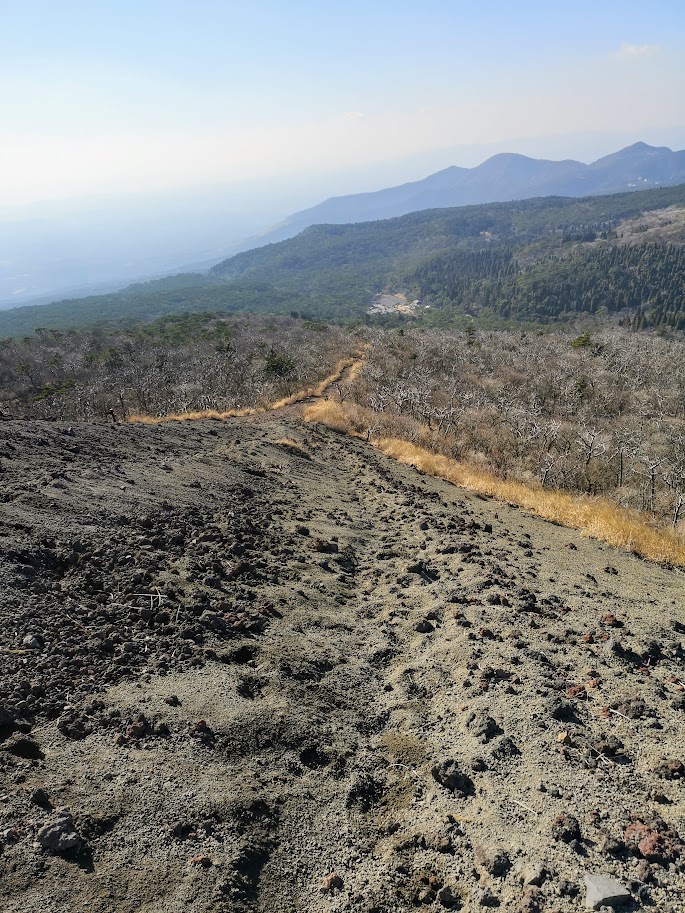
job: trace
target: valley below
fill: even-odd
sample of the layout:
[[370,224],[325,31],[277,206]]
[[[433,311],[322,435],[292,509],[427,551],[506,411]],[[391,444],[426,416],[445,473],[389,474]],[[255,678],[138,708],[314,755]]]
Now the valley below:
[[228,420],[139,424],[3,421],[0,426],[2,512],[0,522],[0,896],[7,913],[176,913],[181,912],[388,913],[419,908],[562,913],[591,908],[685,910],[685,611],[683,570],[650,562],[396,463],[364,442],[302,420],[302,405]]

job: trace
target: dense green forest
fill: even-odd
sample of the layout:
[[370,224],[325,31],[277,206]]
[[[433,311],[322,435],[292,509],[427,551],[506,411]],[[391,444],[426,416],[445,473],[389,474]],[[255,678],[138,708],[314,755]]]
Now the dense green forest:
[[403,291],[421,297],[432,308],[420,319],[429,324],[457,322],[466,312],[477,316],[490,326],[514,322],[545,323],[588,315],[616,315],[636,328],[655,326],[683,328],[683,258],[679,245],[654,243],[623,244],[616,232],[623,221],[669,207],[685,207],[685,185],[670,188],[579,199],[555,197],[423,211],[388,220],[347,225],[313,225],[295,238],[239,254],[215,266],[208,274],[185,274],[131,286],[122,292],[0,312],[0,336],[20,336],[40,327],[65,329],[88,324],[154,320],[169,314],[212,312],[296,313],[307,317],[369,322],[368,311],[374,295],[383,290]]
[[627,311],[638,316],[637,321],[629,317],[626,324],[637,328],[666,326],[679,330],[685,329],[685,247],[668,244],[650,243],[636,246],[604,246],[584,248],[565,257],[545,258],[528,267],[519,266],[512,249],[497,249],[476,254],[457,252],[438,256],[424,263],[407,278],[417,294],[443,307],[453,307],[474,314],[498,315],[503,318],[542,323],[584,315],[610,315]]

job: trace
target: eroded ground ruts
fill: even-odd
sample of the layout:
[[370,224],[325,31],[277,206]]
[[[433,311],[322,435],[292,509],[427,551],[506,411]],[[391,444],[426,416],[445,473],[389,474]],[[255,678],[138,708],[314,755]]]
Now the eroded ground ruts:
[[2,475],[0,645],[0,896],[7,911],[155,911],[395,911],[428,908],[570,911],[585,908],[584,874],[612,874],[630,889],[632,909],[682,910],[685,819],[684,575],[638,559],[397,465],[358,441],[300,423],[295,409],[233,421],[110,427],[5,422],[0,429]]

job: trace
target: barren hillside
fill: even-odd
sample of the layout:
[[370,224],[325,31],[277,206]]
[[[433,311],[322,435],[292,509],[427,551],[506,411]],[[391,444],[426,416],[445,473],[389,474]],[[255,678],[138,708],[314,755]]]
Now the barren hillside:
[[[387,459],[363,443],[300,421],[299,406],[224,422],[109,425],[5,421],[0,426],[0,737],[0,896],[6,913],[248,913],[387,913],[415,909],[570,911],[622,903],[625,909],[685,910],[685,623],[684,574],[612,549],[497,502],[480,498]],[[616,878],[621,889],[594,876]]]

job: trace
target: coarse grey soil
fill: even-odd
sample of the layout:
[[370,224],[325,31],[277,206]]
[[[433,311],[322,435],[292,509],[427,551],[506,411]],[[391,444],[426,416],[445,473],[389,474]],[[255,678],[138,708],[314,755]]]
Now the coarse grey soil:
[[685,576],[419,473],[379,454],[369,445],[302,422],[297,407],[249,418],[151,426],[3,422],[0,426],[0,907],[6,913],[277,913],[386,913],[416,909],[567,911],[586,909],[584,875],[613,875],[631,894],[624,908],[685,911]]

